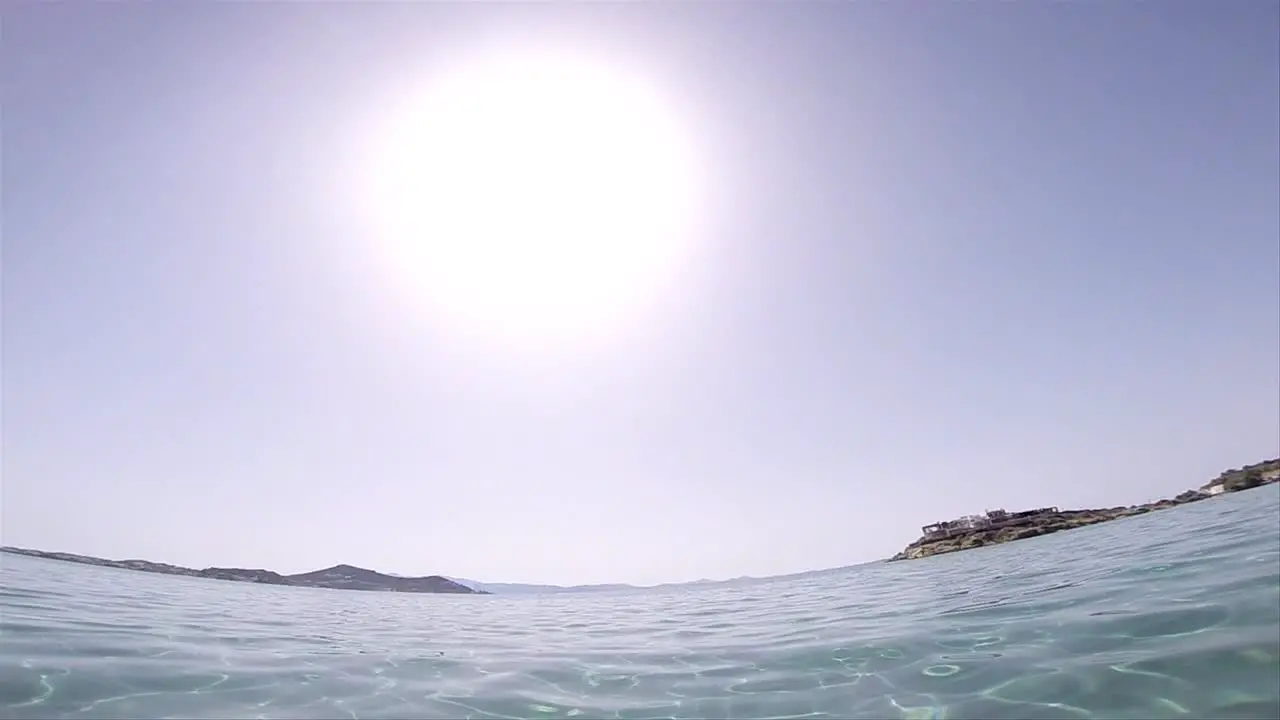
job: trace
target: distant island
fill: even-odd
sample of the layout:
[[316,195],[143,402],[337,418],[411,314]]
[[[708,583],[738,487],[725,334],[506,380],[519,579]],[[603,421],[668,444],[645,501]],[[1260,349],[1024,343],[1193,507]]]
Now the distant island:
[[893,561],[914,559],[1029,538],[1200,501],[1216,496],[1280,482],[1280,457],[1252,465],[1226,471],[1199,489],[1186,491],[1173,498],[1139,505],[1087,510],[1063,510],[1053,507],[1011,513],[1002,509],[933,524],[922,528],[922,536],[888,560]]
[[302,574],[284,575],[268,570],[212,567],[201,570],[143,560],[112,560],[70,553],[44,551],[3,545],[0,552],[75,563],[162,574],[290,586],[389,592],[442,593],[488,595],[570,593],[579,593],[662,588],[728,582],[704,579],[686,583],[668,583],[650,586],[622,584],[603,584],[563,586],[545,584],[485,583],[469,579],[443,576],[411,577],[374,571],[345,564]]
[[51,552],[6,546],[0,548],[0,552],[61,561],[144,572],[276,585],[369,591],[464,594],[491,594],[482,590],[476,590],[438,575],[422,577],[399,577],[348,565],[337,565],[329,568],[301,574],[284,575],[268,570],[212,567],[201,570],[143,560],[113,560],[62,552]]

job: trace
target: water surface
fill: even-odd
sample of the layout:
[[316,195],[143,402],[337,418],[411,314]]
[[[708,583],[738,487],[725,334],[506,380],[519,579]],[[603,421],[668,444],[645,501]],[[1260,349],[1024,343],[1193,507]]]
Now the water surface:
[[0,557],[0,718],[961,718],[1280,718],[1280,487],[1270,486],[1168,510],[1004,545],[914,561],[882,563],[781,578],[650,590],[531,596],[445,596],[293,588],[157,575],[6,555]]

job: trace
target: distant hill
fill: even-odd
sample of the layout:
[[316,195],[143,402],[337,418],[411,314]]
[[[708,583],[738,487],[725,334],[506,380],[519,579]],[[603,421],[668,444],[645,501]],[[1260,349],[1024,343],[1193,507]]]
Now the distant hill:
[[473,588],[467,587],[442,576],[409,577],[395,576],[349,565],[341,564],[330,568],[305,573],[286,576],[287,584],[342,589],[432,593],[455,593],[466,594],[478,592]]
[[572,586],[512,583],[485,583],[469,579],[440,576],[413,577],[392,573],[384,573],[345,564],[299,574],[287,575],[264,569],[226,568],[211,567],[200,570],[139,559],[113,560],[71,553],[46,551],[4,546],[0,552],[75,563],[161,574],[289,586],[369,591],[461,594],[500,594],[513,595],[605,592],[712,584],[753,579],[746,576],[724,581],[703,579],[687,583],[672,583],[650,586],[623,584],[592,584]]
[[422,577],[405,577],[395,576],[349,565],[339,565],[307,573],[284,575],[269,570],[213,567],[200,570],[142,560],[128,560],[118,561],[70,553],[52,552],[5,546],[0,548],[0,552],[69,562],[153,573],[277,585],[371,591],[462,594],[489,594],[484,591],[471,588],[437,575]]

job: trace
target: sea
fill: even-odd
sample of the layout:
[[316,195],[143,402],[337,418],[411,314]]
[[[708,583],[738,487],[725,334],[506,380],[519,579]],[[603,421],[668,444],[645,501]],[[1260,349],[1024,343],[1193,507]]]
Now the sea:
[[1272,485],[1149,514],[998,546],[903,562],[880,562],[792,576],[714,584],[574,594],[455,596],[292,588],[150,574],[7,555],[0,557],[0,718],[800,718],[1280,718],[1280,486]]

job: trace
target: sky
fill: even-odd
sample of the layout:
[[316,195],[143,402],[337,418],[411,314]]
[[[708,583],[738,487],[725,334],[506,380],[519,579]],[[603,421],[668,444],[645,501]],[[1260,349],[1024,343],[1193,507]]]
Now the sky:
[[[298,572],[344,563],[400,574],[447,574],[492,582],[653,583],[779,574],[856,564],[892,555],[931,522],[996,507],[1105,507],[1170,497],[1234,467],[1280,454],[1280,3],[1153,3],[191,3],[6,3],[3,10],[3,485],[3,543],[116,558]],[[690,259],[646,316],[612,342],[542,354],[474,343],[391,290],[367,229],[353,220],[349,149],[384,78],[431,66],[433,49],[496,37],[583,45],[640,67],[688,126],[713,191]]]

